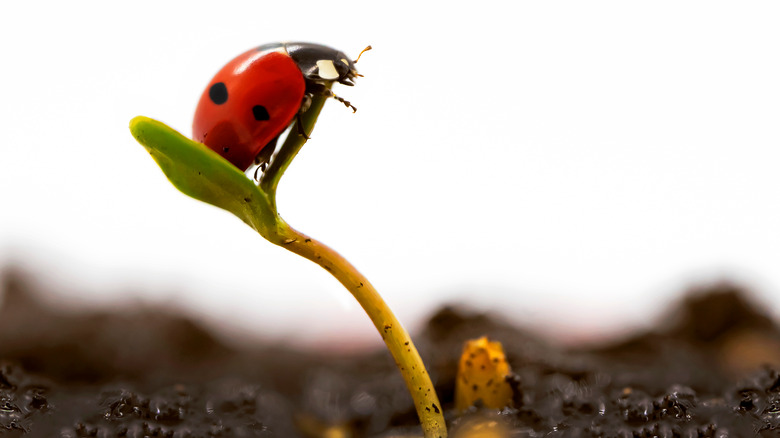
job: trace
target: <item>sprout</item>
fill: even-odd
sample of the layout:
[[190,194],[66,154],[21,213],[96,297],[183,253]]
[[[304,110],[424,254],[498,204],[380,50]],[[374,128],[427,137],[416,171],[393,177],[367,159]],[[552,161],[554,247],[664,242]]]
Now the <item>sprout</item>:
[[300,133],[310,133],[326,99],[324,96],[315,96],[310,107],[294,125],[284,143],[256,185],[239,169],[204,145],[187,138],[161,122],[140,116],[130,121],[130,129],[136,140],[144,146],[174,186],[185,194],[233,213],[267,240],[316,263],[333,275],[357,300],[377,328],[395,361],[412,396],[426,438],[446,438],[447,432],[441,406],[429,375],[409,335],[368,280],[344,258],[326,245],[291,228],[277,212],[276,191],[280,179],[306,141],[306,136]]

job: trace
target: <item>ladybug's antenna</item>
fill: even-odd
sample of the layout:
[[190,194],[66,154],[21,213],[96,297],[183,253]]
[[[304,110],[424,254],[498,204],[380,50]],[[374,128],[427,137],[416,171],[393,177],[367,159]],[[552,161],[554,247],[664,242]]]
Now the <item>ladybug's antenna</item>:
[[369,45],[367,47],[360,52],[358,56],[355,60],[354,63],[356,64],[359,60],[363,53],[372,49],[372,47],[373,46]]

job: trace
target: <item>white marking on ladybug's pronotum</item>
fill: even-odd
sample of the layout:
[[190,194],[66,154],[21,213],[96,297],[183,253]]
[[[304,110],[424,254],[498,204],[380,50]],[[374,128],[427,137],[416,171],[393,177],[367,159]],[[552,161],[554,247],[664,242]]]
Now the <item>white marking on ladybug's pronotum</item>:
[[321,78],[327,80],[331,80],[338,79],[339,75],[332,60],[326,60],[317,60],[318,73]]
[[349,66],[349,63],[347,59],[342,58],[342,59],[339,60],[345,64],[345,65]]

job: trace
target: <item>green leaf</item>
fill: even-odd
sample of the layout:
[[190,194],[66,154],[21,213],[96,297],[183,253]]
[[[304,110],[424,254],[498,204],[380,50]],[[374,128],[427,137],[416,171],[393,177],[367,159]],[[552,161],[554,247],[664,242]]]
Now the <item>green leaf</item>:
[[131,120],[130,129],[136,140],[145,147],[172,184],[184,194],[226,210],[232,213],[263,235],[267,235],[268,227],[273,227],[277,219],[268,197],[241,171],[229,162],[203,144],[189,139],[163,123],[143,116],[138,116]]

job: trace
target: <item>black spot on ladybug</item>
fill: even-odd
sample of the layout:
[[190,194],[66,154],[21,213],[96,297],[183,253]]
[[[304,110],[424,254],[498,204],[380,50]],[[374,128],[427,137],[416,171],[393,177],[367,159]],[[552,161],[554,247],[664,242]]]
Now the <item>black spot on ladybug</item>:
[[264,106],[260,105],[255,105],[252,109],[253,115],[256,121],[265,121],[270,119],[270,116],[267,110]]
[[210,87],[209,92],[209,97],[215,104],[219,105],[225,103],[228,99],[228,91],[225,84],[222,82],[217,82]]
[[230,148],[228,147],[223,147],[222,149],[224,153],[225,153],[229,152]]

